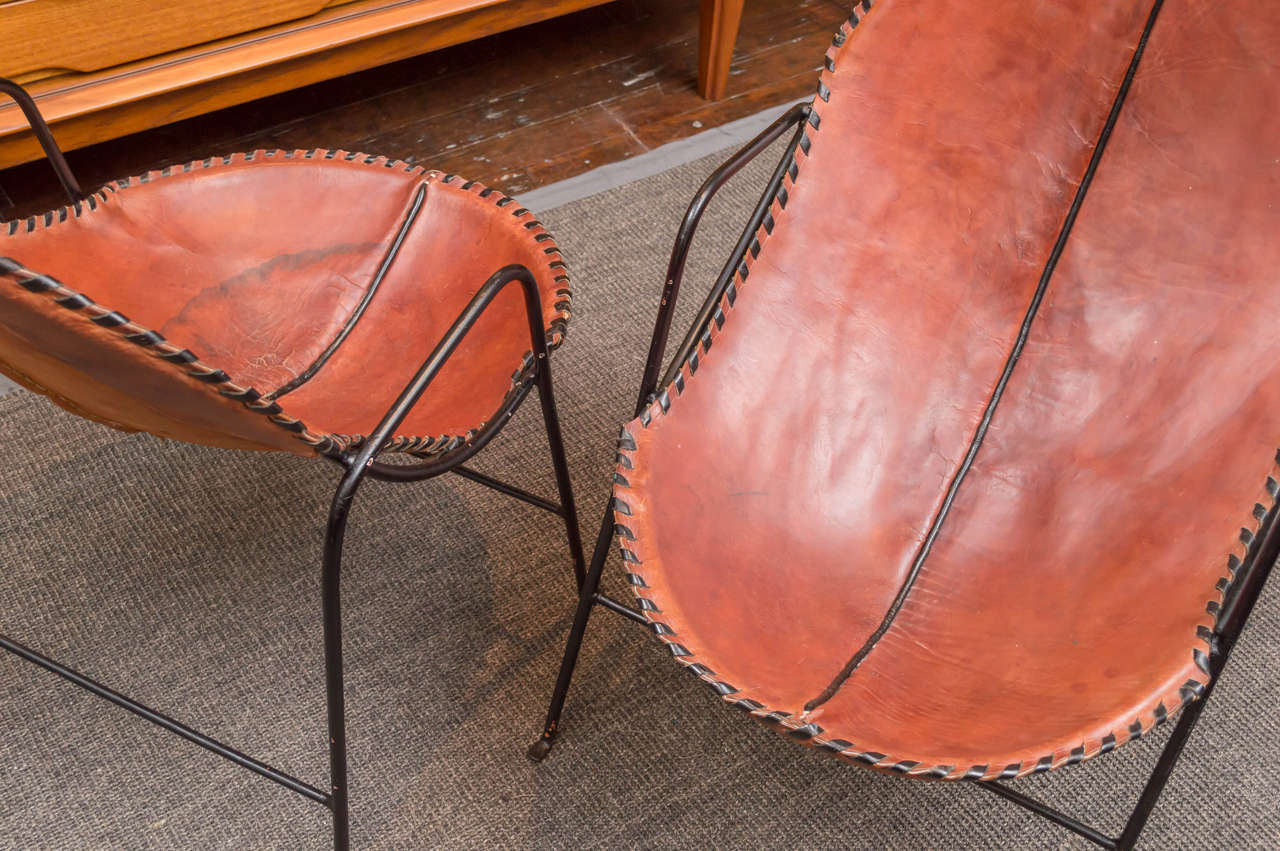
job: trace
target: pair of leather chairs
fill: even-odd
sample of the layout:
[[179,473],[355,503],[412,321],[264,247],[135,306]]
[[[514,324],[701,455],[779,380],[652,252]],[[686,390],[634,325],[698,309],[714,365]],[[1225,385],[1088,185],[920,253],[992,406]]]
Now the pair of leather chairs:
[[[648,625],[679,662],[731,704],[794,739],[877,769],[913,777],[975,781],[1106,848],[1133,847],[1276,559],[1280,390],[1269,355],[1280,281],[1280,149],[1280,14],[1261,0],[1227,0],[1208,15],[1187,0],[968,4],[883,1],[873,13],[865,1],[834,38],[813,103],[795,108],[707,179],[680,227],[634,416],[620,434],[612,500],[585,568],[551,392],[548,352],[562,340],[570,302],[563,262],[549,234],[517,201],[463,179],[345,152],[257,152],[184,165],[81,193],[46,134],[47,148],[72,196],[71,206],[10,226],[0,296],[0,363],[6,373],[75,412],[118,427],[219,446],[320,455],[343,467],[326,540],[324,584],[333,788],[324,793],[162,717],[161,724],[334,809],[336,846],[347,845],[338,579],[346,511],[363,476],[415,481],[452,470],[506,488],[463,467],[537,384],[561,489],[559,506],[514,492],[565,517],[581,597],[545,727],[530,755],[545,758],[555,737],[583,634],[596,604]],[[998,782],[1095,758],[1175,717],[1178,723],[1121,836],[1113,838]],[[689,244],[709,198],[744,162],[790,131],[791,144],[694,323],[664,372],[665,350]],[[637,607],[601,595],[600,578],[615,536]],[[144,715],[150,711],[5,638],[2,644]],[[255,227],[253,212],[316,197],[335,199]],[[407,466],[376,460],[395,450],[416,456]]]

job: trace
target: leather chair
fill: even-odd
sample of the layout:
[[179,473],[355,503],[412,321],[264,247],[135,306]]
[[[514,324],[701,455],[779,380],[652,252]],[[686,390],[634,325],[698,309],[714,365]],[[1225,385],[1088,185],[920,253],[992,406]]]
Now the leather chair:
[[[612,493],[535,760],[549,753],[588,616],[596,602],[648,624],[678,662],[731,705],[795,740],[862,765],[909,777],[978,782],[1107,848],[1133,847],[1280,550],[1276,524],[1280,391],[1274,318],[1280,311],[1280,169],[1275,165],[1280,134],[1280,13],[1264,0],[1226,0],[1209,13],[1189,0],[1108,0],[1091,4],[882,0],[863,4],[834,37],[813,103],[796,108],[713,174],[691,205],[676,242],[634,419],[622,428]],[[689,241],[710,196],[739,166],[794,127],[791,145],[693,327],[662,377],[663,354]],[[1096,758],[1176,718],[1177,726],[1120,837],[1110,837],[999,782]],[[615,534],[638,611],[603,596],[597,589],[609,542]]]
[[[580,587],[584,568],[574,504],[552,392],[549,352],[563,341],[570,305],[567,271],[556,243],[534,216],[510,197],[474,182],[381,157],[340,151],[254,151],[173,166],[82,192],[31,99],[17,84],[0,80],[0,88],[21,104],[72,201],[63,208],[6,225],[0,245],[0,371],[72,412],[119,429],[230,449],[279,451],[326,459],[342,469],[325,536],[322,588],[331,781],[325,792],[207,737],[2,635],[1,646],[332,810],[335,848],[349,847],[340,604],[341,555],[349,508],[364,478],[414,483],[451,471],[561,515]],[[460,466],[495,435],[536,385],[561,495],[559,505]],[[408,464],[378,460],[392,452],[408,455]]]

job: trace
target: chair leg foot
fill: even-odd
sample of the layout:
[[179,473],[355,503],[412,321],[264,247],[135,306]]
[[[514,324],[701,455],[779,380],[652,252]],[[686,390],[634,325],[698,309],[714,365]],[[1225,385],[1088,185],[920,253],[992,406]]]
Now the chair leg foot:
[[608,550],[613,534],[612,511],[606,506],[593,556],[579,598],[572,627],[569,635],[541,736],[528,750],[528,755],[534,762],[540,762],[549,754],[555,737],[558,733],[564,704],[570,685],[591,611],[594,604]]
[[551,738],[540,737],[527,749],[527,755],[530,760],[535,763],[540,763],[550,754],[553,742]]

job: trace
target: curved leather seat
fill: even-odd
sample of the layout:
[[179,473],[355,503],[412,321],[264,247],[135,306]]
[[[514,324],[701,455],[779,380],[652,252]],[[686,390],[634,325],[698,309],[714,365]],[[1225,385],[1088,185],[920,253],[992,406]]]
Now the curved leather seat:
[[1280,66],[1280,16],[1264,0],[1229,0],[1208,10],[1187,0],[1166,0],[1081,204],[1073,206],[1152,10],[1151,0],[1091,4],[882,0],[865,20],[846,23],[829,51],[808,133],[736,280],[680,377],[623,433],[615,489],[616,529],[639,601],[676,658],[730,702],[798,739],[881,769],[949,779],[1011,777],[1087,759],[1143,734],[1198,696],[1208,680],[1208,640],[1224,593],[1277,489],[1276,447],[1280,437],[1280,359],[1273,325],[1280,312]]
[[[585,574],[576,510],[553,394],[549,349],[561,343],[569,313],[568,277],[556,244],[540,223],[510,197],[470,181],[384,158],[340,151],[253,151],[171,167],[108,185],[88,196],[81,190],[31,96],[13,81],[0,79],[0,92],[18,102],[73,205],[11,224],[0,238],[0,370],[75,413],[117,428],[215,446],[325,456],[343,468],[327,513],[318,586],[321,603],[329,778],[323,787],[312,786],[90,679],[1,633],[0,647],[330,810],[335,850],[351,847],[341,606],[343,553],[351,507],[366,477],[411,484],[451,472],[552,512],[563,521],[578,586]],[[460,465],[491,439],[536,386],[555,474],[558,504]],[[416,463],[387,464],[378,457],[387,450],[432,457]]]
[[[0,241],[5,281],[0,288],[0,364],[5,372],[76,413],[122,428],[217,446],[331,454],[357,444],[370,432],[484,280],[506,264],[523,264],[538,280],[549,345],[560,344],[569,314],[568,277],[556,244],[531,214],[500,192],[448,175],[361,153],[318,151],[258,151],[190,163],[109,184],[78,204],[10,225]],[[528,364],[529,332],[522,294],[512,287],[499,294],[386,447],[424,455],[458,447],[498,410]]]

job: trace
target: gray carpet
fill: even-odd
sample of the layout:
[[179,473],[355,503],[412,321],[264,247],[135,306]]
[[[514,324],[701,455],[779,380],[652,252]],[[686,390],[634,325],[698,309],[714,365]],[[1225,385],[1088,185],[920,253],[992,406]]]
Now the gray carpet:
[[[463,480],[450,478],[418,485],[366,484],[354,510],[345,583],[355,841],[360,848],[1084,848],[1085,843],[977,787],[885,777],[797,746],[730,710],[680,670],[648,634],[604,611],[595,615],[559,745],[549,761],[535,768],[523,754],[539,728],[574,602],[566,553],[553,518]],[[0,629],[320,786],[326,782],[317,586],[321,525],[336,475],[331,465],[294,458],[226,452],[125,435],[77,419],[23,391],[0,400],[7,470],[0,492]],[[328,842],[325,810],[160,731],[6,654],[0,654],[0,847],[7,849],[322,849]],[[570,257],[576,312],[567,344],[553,361],[585,526],[593,526],[606,494],[615,430],[631,404],[672,234],[690,193],[711,166],[705,160],[565,206],[545,217]],[[1280,763],[1273,744],[1280,732],[1280,586],[1272,583],[1150,825],[1143,847],[1280,848]],[[1020,782],[1019,787],[1115,830],[1164,734],[1088,764]],[[553,490],[536,405],[530,404],[476,465],[548,494]],[[689,307],[715,271],[711,247],[729,245],[763,178],[763,162],[723,193],[692,262]],[[616,562],[606,582],[622,595]]]

